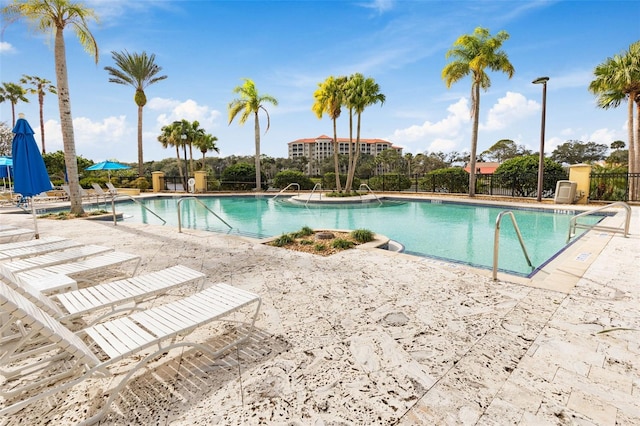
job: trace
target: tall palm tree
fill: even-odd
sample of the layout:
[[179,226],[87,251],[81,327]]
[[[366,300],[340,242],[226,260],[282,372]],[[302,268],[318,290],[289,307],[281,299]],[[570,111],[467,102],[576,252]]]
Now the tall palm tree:
[[59,93],[58,100],[66,167],[70,188],[70,213],[78,215],[84,214],[80,192],[77,163],[67,70],[66,51],[64,33],[65,27],[71,27],[85,50],[98,62],[98,45],[88,26],[88,20],[98,20],[94,11],[80,3],[69,0],[16,0],[1,10],[9,23],[25,18],[38,31],[45,33],[53,32],[55,40],[54,45],[54,53],[56,76],[56,85]]
[[24,75],[20,80],[22,84],[30,84],[32,87],[26,89],[29,94],[38,94],[39,109],[40,127],[41,131],[42,153],[46,153],[45,142],[45,136],[43,112],[43,108],[45,92],[48,92],[52,94],[57,94],[56,87],[47,79],[35,76]]
[[134,101],[138,107],[137,141],[138,145],[138,172],[139,176],[143,176],[143,109],[147,102],[147,98],[144,90],[150,85],[167,78],[166,75],[159,76],[156,75],[163,69],[155,63],[155,54],[148,56],[146,52],[138,53],[130,53],[126,50],[122,52],[116,52],[112,51],[112,57],[115,62],[116,67],[112,67],[108,66],[104,68],[110,74],[109,82],[119,84],[132,86],[135,90]]
[[252,114],[254,117],[255,157],[256,181],[256,190],[261,190],[260,147],[260,128],[258,114],[261,109],[267,114],[267,125],[265,133],[269,130],[270,124],[270,118],[267,110],[263,104],[267,102],[277,106],[278,102],[275,98],[269,95],[259,95],[254,82],[250,79],[244,79],[244,84],[234,88],[233,92],[239,95],[240,99],[235,99],[228,104],[229,120],[229,125],[239,113],[240,115],[239,121],[242,126]]
[[14,83],[9,83],[3,82],[0,88],[0,102],[8,101],[11,103],[12,119],[12,128],[15,127],[15,105],[20,101],[27,103],[30,101],[25,96],[27,92],[23,87],[18,84]]
[[339,157],[339,144],[337,136],[337,126],[336,122],[340,115],[344,97],[344,85],[347,80],[346,76],[336,77],[330,76],[323,82],[318,84],[318,88],[314,93],[315,102],[311,108],[318,118],[321,118],[325,112],[331,119],[333,123],[333,152],[336,183],[336,191],[341,192]]
[[[627,104],[628,142],[629,147],[628,154],[628,173],[638,173],[640,169],[640,41],[632,44],[627,51],[609,58],[594,69],[594,79],[589,86],[589,90],[597,96],[598,106],[605,109],[618,107],[626,98]],[[634,179],[630,179],[629,195],[631,199],[637,199],[639,189]],[[634,103],[637,103],[637,117],[636,123],[634,127]]]
[[450,88],[452,84],[470,74],[472,79],[471,102],[471,117],[473,121],[471,140],[471,148],[469,182],[469,197],[475,196],[476,160],[480,103],[480,88],[487,90],[491,84],[489,77],[485,71],[487,68],[493,71],[505,72],[510,79],[516,71],[505,52],[501,50],[502,44],[509,38],[509,34],[502,30],[495,36],[491,36],[487,29],[478,26],[472,34],[466,34],[461,36],[454,42],[453,46],[446,54],[446,58],[454,58],[442,69],[442,77],[445,81],[446,87]]
[[216,144],[218,138],[210,134],[205,133],[194,140],[193,144],[199,149],[203,156],[202,159],[202,165],[201,170],[205,171],[205,156],[208,151],[214,151],[219,153],[219,149]]
[[380,88],[373,78],[369,77],[365,78],[362,74],[356,73],[350,77],[348,81],[345,85],[345,102],[352,112],[357,116],[356,141],[354,148],[354,152],[348,167],[347,179],[345,187],[347,192],[351,191],[360,152],[361,120],[362,114],[367,107],[379,103],[383,105],[387,97],[380,92]]
[[192,148],[194,144],[198,149],[198,145],[196,145],[196,141],[197,141],[204,137],[206,133],[204,128],[200,127],[200,123],[196,119],[191,125],[189,131],[188,143],[189,149],[190,160],[189,167],[191,175],[194,171],[193,158]]

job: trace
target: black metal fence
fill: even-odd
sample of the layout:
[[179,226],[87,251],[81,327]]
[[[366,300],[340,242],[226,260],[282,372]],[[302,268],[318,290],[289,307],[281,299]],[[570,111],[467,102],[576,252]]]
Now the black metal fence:
[[[375,183],[375,187],[371,186],[371,190],[386,192],[401,192],[455,194],[468,194],[468,175],[436,175],[432,174],[422,175],[415,174],[409,177],[405,175],[392,174],[360,179],[362,183],[369,185]],[[640,173],[631,174],[621,173],[591,173],[589,199],[596,201],[640,201]],[[476,174],[476,194],[482,195],[537,198],[537,174],[525,174],[506,179],[492,174]],[[252,191],[255,187],[255,181],[237,182],[221,181],[212,177],[207,177],[207,192],[226,191]],[[547,199],[555,197],[556,181],[561,180],[568,180],[568,173],[553,175],[545,174],[543,186],[544,190],[542,197]],[[164,176],[164,191],[184,192],[183,178],[176,176]],[[263,182],[263,191],[269,187],[268,182]]]
[[590,178],[589,200],[611,201],[640,201],[640,173],[591,173]]

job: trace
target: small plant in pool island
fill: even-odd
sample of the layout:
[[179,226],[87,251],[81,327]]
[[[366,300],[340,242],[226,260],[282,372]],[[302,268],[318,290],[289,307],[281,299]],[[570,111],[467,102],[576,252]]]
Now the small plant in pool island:
[[351,241],[339,238],[335,238],[332,243],[332,247],[338,249],[348,249],[353,247],[354,243]]
[[367,229],[358,229],[351,232],[351,235],[357,242],[362,243],[373,241],[374,237],[374,233],[371,231]]
[[315,251],[319,251],[319,252],[327,250],[326,249],[326,245],[321,243],[317,243],[313,245],[315,246],[314,247]]
[[294,237],[297,238],[305,237],[310,236],[314,234],[314,230],[311,228],[307,226],[305,226],[298,231],[294,233]]
[[283,247],[290,244],[294,242],[294,237],[290,234],[282,234],[281,236],[274,240],[273,244],[278,247]]

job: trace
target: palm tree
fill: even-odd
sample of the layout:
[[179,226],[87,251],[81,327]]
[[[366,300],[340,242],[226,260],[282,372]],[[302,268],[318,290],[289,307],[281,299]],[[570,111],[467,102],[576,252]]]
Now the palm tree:
[[162,145],[165,149],[171,146],[176,148],[177,165],[181,179],[184,185],[186,185],[182,168],[182,163],[180,159],[180,154],[179,149],[182,143],[181,139],[182,131],[183,133],[182,122],[178,122],[180,121],[161,127],[161,134],[156,138]]
[[45,142],[45,136],[43,112],[43,108],[45,92],[48,92],[52,94],[57,94],[56,88],[49,80],[35,76],[22,75],[24,76],[20,80],[22,84],[32,84],[31,88],[26,89],[29,94],[38,94],[40,124],[42,147],[42,154],[46,153]]
[[[589,84],[589,90],[597,96],[598,106],[605,109],[618,107],[626,98],[627,102],[628,142],[629,146],[628,155],[628,173],[638,173],[640,169],[640,41],[632,44],[628,51],[609,58],[603,63],[598,65],[594,70],[595,79]],[[637,199],[639,189],[634,179],[630,179],[629,195],[631,199]],[[637,123],[634,127],[634,103],[637,103]],[[637,134],[633,134],[636,127]]]
[[269,95],[259,95],[254,82],[250,79],[244,79],[244,84],[233,89],[233,92],[240,95],[240,99],[235,99],[228,104],[229,118],[229,125],[239,113],[240,115],[239,121],[242,126],[253,113],[254,119],[255,149],[256,188],[256,190],[260,191],[261,187],[260,150],[260,128],[258,114],[261,109],[267,114],[267,125],[265,133],[269,130],[270,124],[270,118],[267,110],[263,104],[267,102],[277,106],[278,102],[275,98]]
[[356,73],[350,77],[345,86],[345,100],[346,104],[353,113],[357,115],[356,143],[355,143],[353,156],[350,155],[350,162],[348,167],[347,180],[345,186],[347,192],[351,191],[356,168],[360,152],[361,115],[367,107],[379,103],[383,105],[387,97],[380,92],[380,88],[373,78],[367,77],[366,79],[361,73]]
[[217,137],[206,133],[196,137],[193,143],[200,151],[203,155],[202,160],[202,165],[201,170],[205,171],[205,158],[206,152],[210,151],[214,151],[219,154],[219,149],[216,144],[216,141],[219,141]]
[[54,53],[56,76],[56,83],[59,95],[58,100],[67,175],[70,187],[70,213],[77,215],[84,214],[79,184],[77,163],[67,70],[65,39],[63,34],[66,27],[71,27],[85,50],[98,62],[98,45],[88,26],[88,20],[92,19],[97,21],[97,16],[93,10],[70,0],[16,0],[1,10],[9,23],[24,18],[38,30],[45,33],[53,32],[55,37],[54,48]]
[[18,84],[14,83],[9,83],[3,82],[0,88],[0,102],[8,101],[11,103],[12,119],[12,128],[15,127],[15,105],[20,101],[27,103],[30,101],[25,97],[26,91],[23,87]]
[[501,30],[496,36],[492,37],[487,29],[478,26],[472,34],[462,35],[454,42],[453,46],[446,54],[447,59],[452,57],[454,60],[446,65],[442,71],[442,77],[445,81],[446,87],[450,88],[452,84],[470,74],[472,79],[471,102],[471,117],[473,121],[471,140],[470,170],[469,177],[469,197],[475,196],[476,164],[476,159],[480,103],[480,88],[487,90],[491,84],[489,77],[485,71],[486,67],[493,71],[500,71],[506,73],[510,79],[516,71],[504,51],[500,50],[503,43],[509,38],[509,34]]
[[122,52],[111,52],[117,68],[108,66],[104,68],[110,74],[109,82],[135,87],[134,101],[138,107],[138,122],[137,131],[138,153],[138,172],[139,176],[143,176],[143,109],[147,102],[147,98],[144,89],[150,85],[167,78],[167,75],[156,76],[163,69],[155,63],[155,54],[148,55],[144,50],[141,54],[135,53],[130,53],[126,50]]
[[341,192],[340,172],[339,161],[339,143],[337,137],[337,127],[336,122],[340,115],[344,97],[344,85],[348,78],[342,76],[337,78],[330,76],[323,82],[318,84],[319,88],[314,93],[315,100],[312,109],[318,118],[322,118],[324,113],[328,114],[333,123],[333,142],[332,140],[336,185],[336,191]]

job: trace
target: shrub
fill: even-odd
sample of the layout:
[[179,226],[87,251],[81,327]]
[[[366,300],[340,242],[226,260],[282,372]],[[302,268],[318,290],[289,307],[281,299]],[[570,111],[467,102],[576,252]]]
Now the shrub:
[[337,238],[332,241],[332,247],[338,249],[348,249],[352,247],[353,247],[354,243],[351,241],[339,238]]
[[[336,181],[334,172],[328,172],[323,175],[322,180],[322,189],[328,189],[335,190],[336,186],[335,181]],[[356,189],[360,187],[361,181],[358,177],[354,176],[352,187]],[[347,175],[340,174],[341,187],[343,190],[346,183]]]
[[459,167],[452,167],[448,168],[434,170],[428,173],[427,176],[419,181],[419,187],[424,190],[433,192],[452,193],[468,193],[469,174],[463,169]]
[[325,244],[319,243],[315,243],[314,246],[314,250],[319,251],[325,251],[326,249],[326,248]]
[[294,237],[290,234],[282,234],[281,236],[274,240],[273,244],[278,247],[281,247],[285,246],[294,242]]
[[375,176],[369,179],[368,183],[369,187],[373,190],[398,191],[405,190],[411,187],[412,182],[410,178],[402,174],[394,173],[389,173],[383,175]]
[[314,185],[311,179],[302,172],[297,170],[284,170],[277,173],[274,178],[273,183],[274,186],[280,189],[283,189],[292,183],[296,183],[300,185],[300,190],[307,190],[312,189]]
[[309,236],[313,234],[314,232],[315,231],[311,228],[307,226],[305,226],[295,233],[295,238]]
[[365,229],[359,229],[352,231],[350,234],[355,240],[361,243],[371,242],[374,238],[374,234],[372,231]]
[[[247,163],[239,162],[224,169],[221,179],[222,181],[221,188],[229,190],[249,190],[255,188],[255,183],[256,175],[255,166]],[[263,174],[261,180],[266,186],[266,180]]]
[[[537,191],[537,184],[539,155],[528,155],[512,158],[507,160],[498,167],[494,173],[497,184],[506,187],[513,188],[515,195],[525,197],[534,195]],[[544,168],[543,191],[554,191],[557,180],[563,179],[565,175],[564,170],[562,166],[549,158],[544,158]]]
[[141,190],[142,191],[150,189],[150,185],[146,178],[142,177],[140,177],[128,183],[128,187],[133,188],[137,188]]

